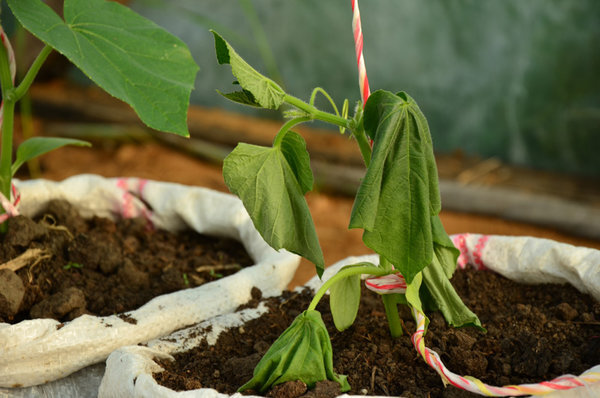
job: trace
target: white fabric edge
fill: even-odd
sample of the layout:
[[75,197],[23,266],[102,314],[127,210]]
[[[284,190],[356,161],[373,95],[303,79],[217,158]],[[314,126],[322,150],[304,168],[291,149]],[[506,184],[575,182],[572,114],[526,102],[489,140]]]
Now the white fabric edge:
[[[585,293],[594,292],[600,289],[600,250],[572,246],[550,240],[530,237],[485,236],[486,242],[480,251],[483,261],[487,268],[499,273],[510,279],[518,281],[522,279],[527,283],[535,283],[539,276],[540,283],[570,283]],[[160,345],[153,345],[154,352],[142,352],[136,347],[124,347],[109,356],[105,373],[99,391],[99,398],[133,397],[138,398],[146,397],[183,398],[225,398],[231,396],[219,393],[213,389],[200,389],[181,392],[176,392],[159,385],[152,377],[151,372],[146,374],[134,373],[138,369],[155,365],[152,359]],[[322,280],[315,276],[304,285],[315,291],[343,266],[360,262],[380,263],[377,255],[364,255],[366,256],[349,257],[325,269]],[[587,397],[592,398],[600,395],[600,383],[594,383],[589,385],[565,391],[558,391],[545,396],[555,398]],[[464,234],[470,256],[477,251],[477,246],[484,235]],[[173,352],[177,348],[169,347],[169,352]],[[536,272],[534,262],[540,266]],[[354,397],[344,393],[341,397]],[[579,262],[584,262],[586,266],[581,266]],[[239,393],[231,397],[239,398]],[[208,319],[205,324],[212,322]]]
[[[57,329],[59,322],[49,319],[27,320],[14,325],[0,323],[0,387],[26,387],[62,378],[86,366],[105,360],[111,352],[119,347],[146,342],[186,326],[233,310],[250,299],[252,287],[259,287],[265,296],[279,295],[291,280],[299,263],[299,257],[284,250],[276,251],[268,246],[254,227],[240,200],[233,196],[204,188],[135,179],[109,179],[93,175],[79,175],[60,182],[45,180],[15,181],[22,197],[19,209],[21,214],[32,215],[39,213],[47,201],[53,199],[69,200],[86,218],[95,215],[114,218],[123,213],[125,201],[130,215],[138,215],[144,211],[144,201],[154,209],[151,219],[156,226],[171,230],[184,229],[187,225],[198,232],[235,238],[241,241],[256,263],[232,275],[196,288],[188,289],[157,297],[138,309],[126,314],[137,320],[137,324],[127,323],[117,316],[82,316]],[[135,192],[135,188],[143,182],[143,192]]]

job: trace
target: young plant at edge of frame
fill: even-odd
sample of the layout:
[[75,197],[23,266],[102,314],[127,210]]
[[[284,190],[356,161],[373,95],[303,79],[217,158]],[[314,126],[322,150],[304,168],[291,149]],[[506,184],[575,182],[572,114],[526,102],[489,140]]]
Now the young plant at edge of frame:
[[[276,341],[255,368],[253,377],[239,391],[250,389],[262,393],[286,381],[301,380],[311,387],[317,382],[327,379],[338,382],[343,392],[350,390],[346,377],[334,373],[330,338],[316,306],[326,291],[330,291],[330,306],[336,328],[342,330],[350,327],[356,318],[360,299],[361,275],[369,275],[375,287],[379,278],[393,280],[399,288],[392,290],[373,290],[381,292],[391,335],[398,338],[402,333],[397,304],[406,304],[416,309],[440,310],[449,324],[458,327],[470,325],[482,328],[478,318],[464,304],[454,290],[449,280],[455,270],[458,252],[443,228],[439,215],[441,208],[437,172],[428,124],[415,101],[404,92],[395,93],[379,90],[371,94],[364,107],[357,103],[354,116],[348,117],[348,99],[344,103],[341,114],[329,95],[321,88],[314,89],[308,103],[286,93],[282,88],[247,64],[219,34],[213,31],[218,64],[229,64],[241,90],[223,95],[230,100],[246,105],[276,110],[285,105],[292,108],[286,114],[289,118],[274,138],[272,146],[266,147],[240,143],[224,161],[223,174],[229,189],[241,199],[259,233],[275,249],[285,249],[300,255],[314,263],[319,277],[324,271],[324,260],[313,222],[304,195],[313,187],[313,176],[304,139],[291,129],[298,124],[315,120],[320,120],[338,126],[341,132],[348,130],[359,146],[367,171],[357,193],[352,211],[349,228],[363,228],[363,242],[380,256],[379,264],[362,263],[345,266],[318,290],[309,306]],[[334,113],[320,111],[314,105],[315,96],[320,93],[330,101]]]
[[[65,0],[62,18],[41,0],[7,0],[8,5],[21,25],[45,44],[43,48],[19,84],[15,86],[15,60],[11,45],[1,27],[0,64],[0,81],[3,104],[0,122],[2,129],[0,161],[0,192],[5,198],[10,199],[12,179],[19,167],[29,160],[65,145],[90,145],[86,142],[67,138],[36,137],[26,140],[19,146],[14,163],[12,154],[15,104],[29,89],[44,62],[53,50],[60,52],[97,84],[111,95],[129,104],[145,124],[152,128],[185,136],[189,135],[187,128],[187,111],[190,95],[198,68],[185,43],[150,21],[117,2],[101,0]],[[1,223],[0,230],[6,232],[6,223]]]

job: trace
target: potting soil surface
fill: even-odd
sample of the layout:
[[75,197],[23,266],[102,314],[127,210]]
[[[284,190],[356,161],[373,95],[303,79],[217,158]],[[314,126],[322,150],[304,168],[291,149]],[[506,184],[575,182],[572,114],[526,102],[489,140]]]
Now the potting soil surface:
[[[425,337],[426,345],[439,353],[446,366],[457,374],[474,376],[489,384],[500,385],[542,382],[564,374],[579,374],[597,364],[600,357],[600,304],[568,285],[521,285],[492,272],[467,269],[455,273],[451,281],[464,302],[478,315],[487,333],[471,327],[456,329],[448,326],[440,312],[427,313],[431,322]],[[409,334],[415,330],[415,323],[406,306],[399,306],[405,332],[399,339],[392,339],[389,335],[383,304],[376,294],[364,289],[356,323],[344,332],[335,331],[325,296],[317,308],[322,314],[331,337],[335,372],[347,375],[352,389],[349,393],[359,395],[385,395],[409,397],[471,397],[476,395],[451,386],[445,387],[436,372],[429,368],[412,346]],[[166,370],[154,375],[158,383],[178,391],[206,387],[230,394],[252,377],[253,368],[273,342],[309,304],[312,294],[287,292],[281,297],[266,300],[271,309],[269,313],[240,327],[222,333],[215,346],[200,345],[197,349],[174,355],[176,361],[163,360],[159,362]],[[274,397],[297,397],[307,392],[301,383],[285,383],[269,392]],[[308,392],[312,396],[331,397],[340,393],[335,383],[328,383]]]
[[[0,237],[0,264],[13,259],[29,250],[33,256],[15,273],[9,269],[0,270],[0,322],[16,323],[24,319],[39,318],[51,318],[61,321],[68,321],[82,314],[111,315],[137,309],[155,296],[199,285],[225,276],[253,263],[241,244],[233,240],[205,236],[189,230],[175,233],[155,229],[143,219],[127,219],[116,222],[105,218],[82,219],[68,203],[63,201],[52,201],[41,215],[34,220],[21,216],[9,219],[9,233]],[[20,296],[21,302],[17,309],[14,303]],[[124,320],[135,322],[130,316]]]

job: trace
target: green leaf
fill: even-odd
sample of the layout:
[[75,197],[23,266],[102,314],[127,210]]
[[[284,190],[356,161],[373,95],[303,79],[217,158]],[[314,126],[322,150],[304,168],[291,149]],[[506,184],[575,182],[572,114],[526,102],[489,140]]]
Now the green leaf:
[[336,374],[333,370],[333,356],[330,338],[319,312],[314,310],[304,312],[297,317],[292,324],[273,344],[255,368],[253,378],[241,387],[239,391],[251,389],[263,394],[273,386],[289,381],[302,380],[309,388],[313,388],[318,381],[331,380],[339,383],[343,392],[349,391],[350,387],[345,376]]
[[[271,109],[278,109],[284,101],[285,93],[283,89],[272,80],[262,75],[240,57],[229,43],[222,38],[217,32],[211,30],[214,36],[217,60],[219,64],[230,64],[232,69],[232,73],[237,79],[242,88],[252,94],[257,104],[264,108]],[[244,102],[247,100],[239,95],[226,96],[226,97],[237,102],[254,106],[254,103]]]
[[188,136],[187,123],[187,111],[190,95],[198,69],[185,43],[150,21],[116,2],[100,0],[64,0],[64,21],[52,10],[39,0],[8,0],[9,6],[21,24],[38,38],[64,55],[96,83],[110,94],[132,106],[142,121],[152,128]]
[[432,233],[434,245],[434,254],[437,258],[447,278],[450,279],[455,271],[458,257],[460,255],[460,251],[456,248],[444,228],[439,215],[437,215],[432,217]]
[[[330,294],[330,307],[335,326],[339,331],[343,331],[352,325],[357,315],[359,307],[361,290],[361,278],[360,274],[356,274],[341,279],[331,286],[329,290]],[[347,267],[342,267],[338,273],[344,269]]]
[[[324,268],[324,260],[310,212],[304,196],[309,181],[308,172],[312,180],[312,173],[307,168],[307,161],[294,133],[287,132],[281,147],[270,148],[240,143],[225,160],[223,166],[223,173],[226,184],[233,193],[240,197],[255,226],[267,243],[275,249],[283,248],[307,258],[317,266],[317,273],[321,276]],[[287,148],[285,154],[282,148]]]
[[[430,298],[428,301],[431,307],[440,310],[449,324],[455,327],[474,326],[484,330],[478,318],[463,302],[456,292],[449,279],[446,274],[445,268],[449,266],[440,263],[453,255],[447,253],[439,257],[437,250],[431,264],[422,271],[427,294],[423,295]],[[451,252],[451,249],[439,246],[441,251]]]
[[312,190],[314,181],[312,170],[310,166],[310,158],[306,148],[306,144],[301,135],[292,131],[288,131],[285,136],[281,144],[281,150],[283,154],[294,174],[304,194]]
[[247,105],[260,108],[261,106],[255,99],[251,92],[245,90],[229,93],[224,93],[218,90],[216,91],[224,97],[234,102],[241,103],[239,104]]
[[11,168],[11,175],[14,176],[17,171],[22,165],[28,161],[58,148],[68,145],[85,146],[89,147],[91,144],[87,142],[75,139],[51,137],[33,137],[22,142],[17,149],[16,158]]
[[431,217],[438,214],[441,208],[433,148],[426,120],[414,100],[403,93],[397,94],[380,90],[373,93],[368,99],[364,113],[364,124],[366,133],[375,141],[370,165],[358,191],[351,215],[350,228],[364,228],[363,240],[366,245],[390,261],[403,275],[408,283],[425,267],[430,263],[433,255]]

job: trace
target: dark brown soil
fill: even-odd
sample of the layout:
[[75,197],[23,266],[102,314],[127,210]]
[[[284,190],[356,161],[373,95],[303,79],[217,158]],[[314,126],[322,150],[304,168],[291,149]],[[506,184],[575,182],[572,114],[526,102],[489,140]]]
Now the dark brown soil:
[[[0,322],[16,323],[24,319],[39,318],[52,318],[62,321],[70,320],[82,314],[109,315],[136,309],[156,296],[178,290],[196,286],[232,273],[253,263],[241,244],[232,240],[205,236],[189,230],[176,233],[154,229],[143,219],[127,219],[116,222],[100,217],[84,220],[65,201],[50,202],[45,212],[34,220],[21,216],[9,219],[9,232],[0,238],[0,265],[31,249],[43,249],[15,273],[7,269],[0,270]],[[135,319],[127,318],[128,323]]]
[[[521,285],[488,271],[469,270],[457,271],[452,281],[465,303],[478,314],[488,333],[483,333],[473,328],[455,329],[447,327],[440,313],[428,313],[431,322],[426,337],[426,345],[438,352],[446,366],[456,373],[478,377],[488,384],[499,385],[539,382],[565,374],[579,374],[597,364],[600,358],[600,304],[569,286],[545,285]],[[411,344],[409,334],[416,326],[407,308],[400,309],[406,333],[395,341],[389,337],[384,309],[380,299],[372,292],[365,290],[356,323],[345,332],[334,330],[326,298],[318,305],[332,339],[335,372],[347,375],[352,388],[349,394],[387,395],[411,397],[464,397],[477,396],[451,386],[444,388],[440,377],[426,365]],[[154,374],[158,382],[177,391],[204,387],[215,388],[221,392],[232,393],[251,377],[253,368],[270,345],[298,314],[308,306],[310,295],[287,292],[282,297],[267,300],[272,312],[239,328],[223,333],[215,346],[202,345],[195,350],[175,355],[176,362],[160,361],[166,372]],[[296,383],[271,393],[276,397],[299,396],[305,389]]]

